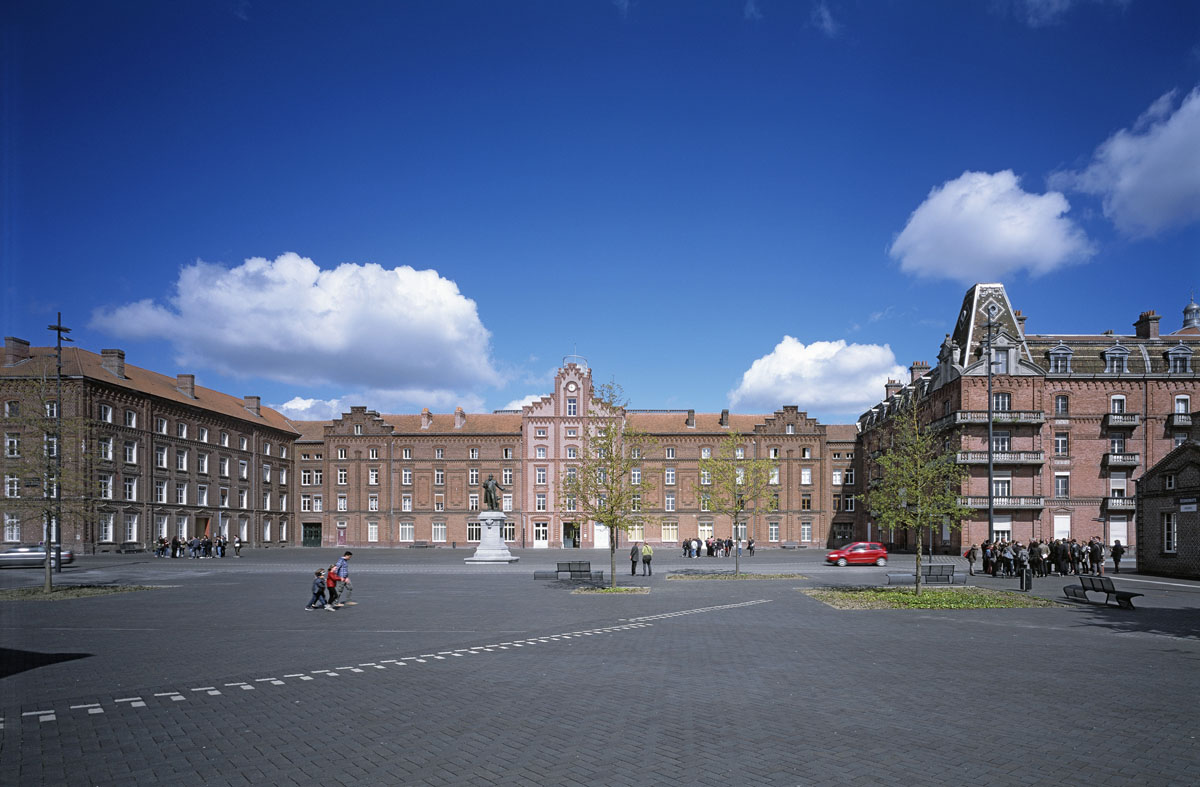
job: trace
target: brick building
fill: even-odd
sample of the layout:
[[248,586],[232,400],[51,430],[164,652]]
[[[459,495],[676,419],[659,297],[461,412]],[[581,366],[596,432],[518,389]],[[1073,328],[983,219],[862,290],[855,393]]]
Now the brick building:
[[[458,409],[454,414],[384,415],[359,407],[331,422],[294,422],[299,480],[297,515],[304,544],[375,545],[384,546],[466,544],[479,540],[480,483],[490,474],[505,488],[503,508],[509,516],[505,539],[520,546],[567,548],[609,546],[607,530],[586,520],[562,498],[559,479],[578,458],[593,392],[591,371],[585,363],[569,361],[557,372],[552,393],[520,410],[469,415]],[[768,415],[708,414],[687,410],[627,410],[624,416],[633,427],[654,437],[658,446],[638,470],[656,482],[642,501],[648,524],[632,538],[674,544],[686,537],[732,536],[731,523],[705,509],[700,494],[699,459],[732,430],[744,435],[747,455],[779,461],[779,509],[751,517],[746,533],[762,545],[824,546],[834,540],[850,538],[853,521],[855,427],[822,425],[793,406]]]
[[1200,443],[1189,440],[1168,454],[1137,481],[1137,495],[1138,570],[1142,573],[1200,580],[1200,514],[1197,509],[1200,498]]
[[[1029,334],[1024,314],[1012,308],[1002,284],[977,284],[966,293],[954,330],[941,345],[936,368],[920,362],[911,366],[909,382],[890,382],[884,400],[858,419],[866,482],[880,471],[872,459],[888,447],[890,416],[901,406],[913,402],[925,423],[945,433],[946,446],[969,471],[961,496],[977,512],[958,533],[947,528],[933,535],[935,548],[954,552],[988,538],[988,465],[991,458],[993,527],[998,537],[1023,541],[1064,537],[1135,543],[1133,479],[1193,435],[1193,411],[1200,398],[1200,374],[1195,356],[1200,349],[1200,307],[1192,300],[1184,310],[1183,327],[1170,334],[1159,334],[1159,316],[1151,310],[1136,318],[1133,334]],[[858,511],[857,537],[878,539],[869,511]],[[987,351],[992,362],[991,404],[989,408]],[[907,547],[906,534],[896,533],[893,541]],[[992,429],[991,452],[988,443],[989,409]]]
[[250,546],[291,542],[290,455],[297,434],[280,413],[262,406],[258,396],[238,398],[196,385],[194,375],[184,373],[172,378],[125,363],[125,352],[114,348],[97,354],[75,347],[63,348],[62,400],[57,399],[55,347],[30,347],[27,341],[7,336],[0,385],[5,438],[3,511],[5,542],[39,542],[43,536],[43,514],[29,510],[27,495],[43,496],[38,484],[18,477],[27,471],[29,452],[45,455],[59,448],[54,440],[56,408],[78,428],[79,444],[65,440],[60,452],[65,472],[84,480],[78,487],[84,498],[69,504],[61,532],[63,546],[83,551],[118,549],[124,544],[146,548],[160,536],[185,538],[206,533],[240,536]]

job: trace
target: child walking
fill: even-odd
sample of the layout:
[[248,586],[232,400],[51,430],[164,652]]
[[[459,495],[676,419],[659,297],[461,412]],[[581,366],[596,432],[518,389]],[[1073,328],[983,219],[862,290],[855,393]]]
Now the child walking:
[[319,568],[315,573],[315,577],[312,586],[312,597],[309,603],[303,608],[307,611],[323,608],[332,611],[334,610],[333,605],[325,605],[324,595],[326,584],[325,571]]

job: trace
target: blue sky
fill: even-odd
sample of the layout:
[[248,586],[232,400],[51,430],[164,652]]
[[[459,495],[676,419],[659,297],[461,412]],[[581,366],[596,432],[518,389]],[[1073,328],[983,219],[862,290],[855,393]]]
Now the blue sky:
[[123,347],[132,363],[238,395],[254,395],[294,416],[323,418],[359,403],[387,412],[491,410],[549,391],[553,371],[569,353],[587,357],[597,377],[622,383],[634,407],[767,412],[792,403],[829,422],[847,422],[880,397],[884,380],[915,360],[932,360],[971,282],[1002,281],[1033,332],[1128,332],[1141,310],[1157,309],[1165,332],[1178,328],[1190,289],[1200,289],[1200,3],[1086,0],[881,1],[871,0],[521,0],[349,3],[231,0],[98,3],[15,0],[3,9],[2,329],[42,345],[58,310],[83,348]]

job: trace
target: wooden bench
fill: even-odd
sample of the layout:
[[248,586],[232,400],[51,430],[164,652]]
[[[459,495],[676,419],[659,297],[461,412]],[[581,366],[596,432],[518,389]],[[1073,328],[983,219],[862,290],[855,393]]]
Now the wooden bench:
[[[921,575],[923,584],[954,584],[956,568],[955,564],[927,564],[922,566]],[[915,584],[916,574],[912,573],[903,574],[889,573],[887,576],[889,585],[895,581]]]
[[432,544],[426,541],[414,541],[408,548],[433,548]]
[[[1107,605],[1114,600],[1120,608],[1133,610],[1132,598],[1141,596],[1145,594],[1117,590],[1110,578],[1103,576],[1080,576],[1080,586],[1072,585],[1064,586],[1063,591],[1070,600]],[[1086,593],[1090,592],[1104,593],[1106,597],[1104,602],[1093,601]]]
[[557,563],[556,571],[534,571],[534,579],[559,579],[562,574],[567,574],[570,580],[603,580],[603,571],[592,571],[590,561],[568,561]]

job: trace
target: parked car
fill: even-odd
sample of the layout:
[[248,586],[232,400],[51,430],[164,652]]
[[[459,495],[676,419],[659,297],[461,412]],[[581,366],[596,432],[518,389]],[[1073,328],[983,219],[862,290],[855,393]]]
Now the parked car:
[[888,555],[886,548],[879,542],[855,542],[830,552],[826,557],[826,562],[840,566],[845,566],[849,564],[886,566]]
[[[11,545],[0,551],[0,566],[27,567],[34,567],[45,566],[45,549],[41,544]],[[74,562],[73,552],[68,549],[62,549],[61,554],[62,563],[66,565]]]

